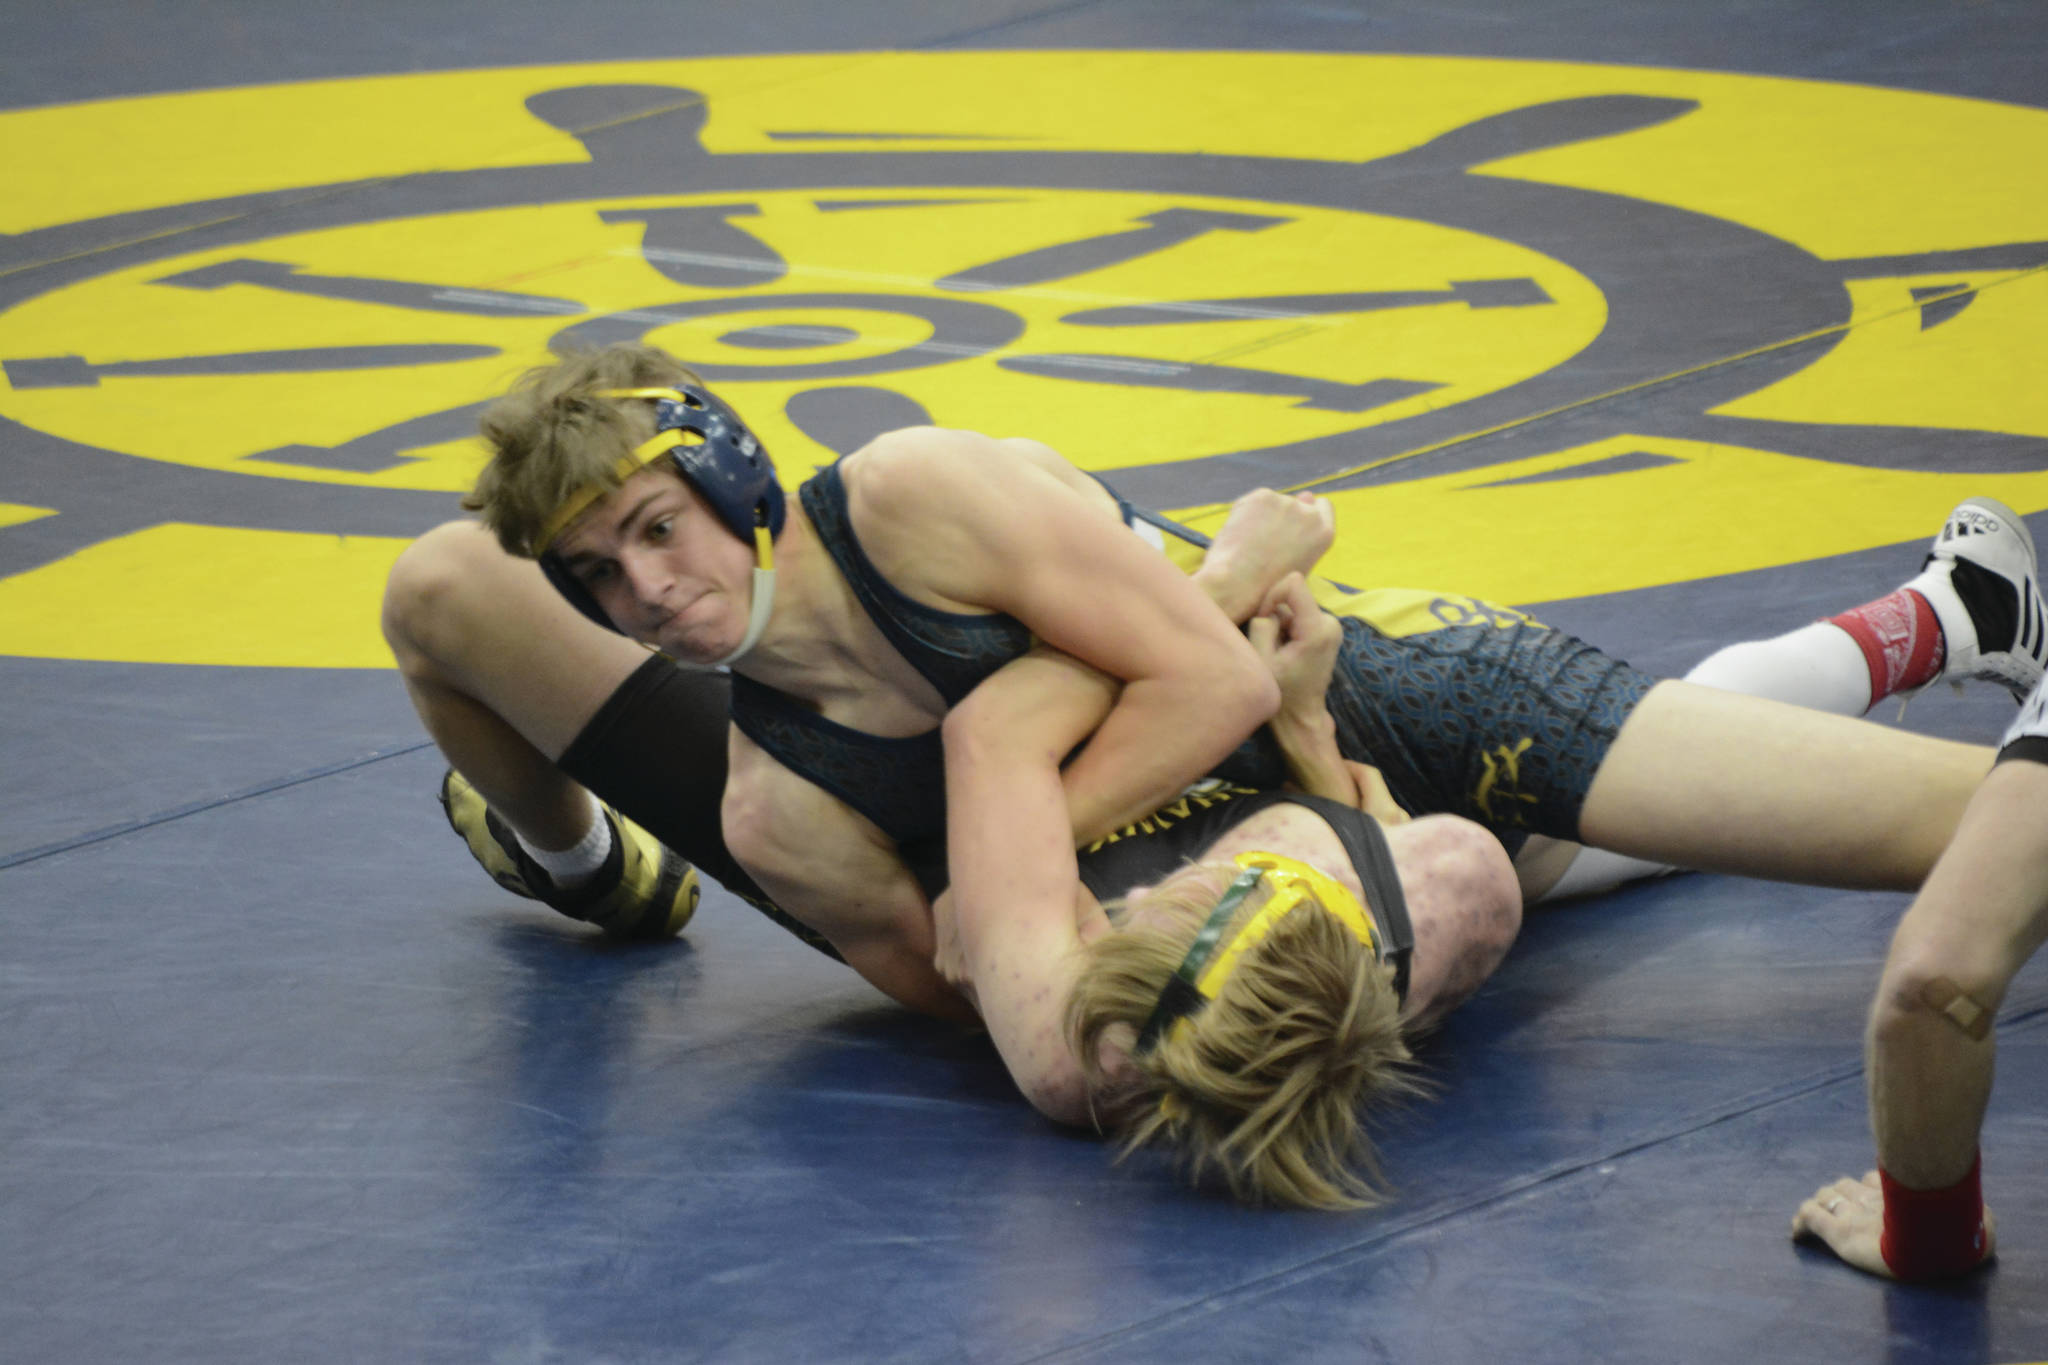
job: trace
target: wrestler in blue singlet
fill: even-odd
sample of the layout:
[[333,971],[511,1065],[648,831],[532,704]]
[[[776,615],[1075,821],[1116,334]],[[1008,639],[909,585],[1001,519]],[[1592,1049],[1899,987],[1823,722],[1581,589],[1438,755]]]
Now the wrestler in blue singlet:
[[[1395,800],[1414,814],[1445,812],[1466,816],[1493,830],[1513,852],[1529,831],[1574,840],[1586,791],[1623,720],[1656,680],[1519,612],[1466,598],[1392,590],[1351,594],[1324,584],[1317,597],[1340,618],[1344,634],[1328,700],[1345,757],[1379,767]],[[876,737],[832,722],[773,689],[742,678],[735,681],[733,719],[743,733],[784,765],[844,801],[906,849],[944,838],[942,743],[937,731],[905,738]],[[899,652],[951,704],[1031,645],[1029,630],[1005,614],[952,614],[915,602],[879,576],[849,520],[844,482],[835,463],[804,484],[799,495],[816,532],[868,615]],[[1276,746],[1264,732],[1216,770],[1216,775],[1262,789],[1282,786],[1286,773]]]

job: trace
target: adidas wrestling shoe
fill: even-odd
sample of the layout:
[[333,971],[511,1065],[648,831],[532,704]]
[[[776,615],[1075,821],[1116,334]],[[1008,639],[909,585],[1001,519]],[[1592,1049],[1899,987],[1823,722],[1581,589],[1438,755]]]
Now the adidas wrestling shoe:
[[478,863],[505,889],[523,897],[538,900],[566,916],[596,924],[608,934],[621,939],[659,941],[678,934],[694,913],[702,889],[695,869],[644,830],[601,804],[601,815],[610,825],[614,839],[604,865],[588,882],[568,891],[557,887],[473,786],[452,768],[445,775],[438,795],[451,826],[462,837]]
[[1988,680],[2001,683],[2019,700],[2038,684],[2048,663],[2048,617],[2039,586],[2036,550],[2029,530],[2017,513],[1994,499],[1973,496],[1953,509],[1934,541],[1919,576],[1904,585],[1928,600],[1944,633],[1945,659],[1939,681]]

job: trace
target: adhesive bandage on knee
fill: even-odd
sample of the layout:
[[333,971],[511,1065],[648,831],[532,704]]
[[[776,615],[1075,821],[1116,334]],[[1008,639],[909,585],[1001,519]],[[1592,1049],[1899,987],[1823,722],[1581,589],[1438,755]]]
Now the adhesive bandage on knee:
[[1990,1031],[1994,1013],[1965,992],[1950,979],[1939,977],[1928,983],[1921,991],[1920,998],[1923,1003],[1947,1019],[1974,1041],[1982,1041]]

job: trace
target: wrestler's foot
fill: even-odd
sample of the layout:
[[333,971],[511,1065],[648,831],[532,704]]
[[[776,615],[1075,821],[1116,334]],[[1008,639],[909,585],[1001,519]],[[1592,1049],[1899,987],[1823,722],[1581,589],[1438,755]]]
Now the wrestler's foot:
[[2038,581],[2038,564],[2031,533],[2017,513],[1994,499],[1973,496],[1952,510],[1932,546],[1920,575],[1905,586],[1928,601],[1943,631],[1946,657],[1938,680],[1959,683],[1968,678],[2000,682],[2018,698],[2024,698],[2042,678],[2048,661],[2048,621]]
[[461,774],[449,769],[438,793],[451,827],[462,837],[479,864],[504,888],[523,897],[538,900],[568,917],[593,923],[615,938],[659,941],[677,935],[691,918],[701,893],[697,871],[644,830],[602,805],[601,816],[612,826],[612,846],[604,865],[587,882],[568,891],[556,886],[511,830]]

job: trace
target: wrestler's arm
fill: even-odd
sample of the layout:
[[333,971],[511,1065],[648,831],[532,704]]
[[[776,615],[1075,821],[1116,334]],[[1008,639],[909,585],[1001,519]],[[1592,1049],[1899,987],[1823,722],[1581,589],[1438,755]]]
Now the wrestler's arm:
[[1281,689],[1281,705],[1269,724],[1287,763],[1292,784],[1300,790],[1360,809],[1385,823],[1400,823],[1410,818],[1394,801],[1377,769],[1345,758],[1339,750],[1335,724],[1325,700],[1342,639],[1341,623],[1317,604],[1300,573],[1289,573],[1267,591],[1247,625],[1248,638]]
[[[1301,566],[1313,564],[1329,546],[1331,525],[1327,500],[1291,497],[1268,490],[1256,490],[1237,499],[1209,554],[1190,579],[1235,619],[1250,618],[1274,587]],[[1037,664],[1024,671],[1030,681],[1005,680],[998,689],[1017,693],[1000,704],[985,696],[979,709],[955,722],[956,742],[970,728],[994,724],[996,734],[1015,739],[1050,723],[1050,733],[1068,741],[1097,727],[1115,702],[1119,684],[1098,671],[1070,660],[1064,669]],[[1304,649],[1279,643],[1275,621],[1252,633],[1253,643],[1294,705],[1321,718],[1320,733],[1337,772],[1356,775],[1344,789],[1355,805],[1389,823],[1407,820],[1407,814],[1395,805],[1376,769],[1346,762],[1335,753],[1334,726],[1322,701],[1332,661],[1323,658],[1319,678],[1298,660]],[[970,979],[951,898],[943,895],[932,905],[940,972],[960,984]],[[1303,591],[1292,599],[1312,612],[1314,601]],[[1324,755],[1301,753],[1299,763],[1312,766]],[[1314,613],[1336,632],[1334,619]]]
[[[928,966],[972,992],[951,898],[943,896],[928,918],[921,893],[887,837],[823,790],[792,773],[734,730],[724,824],[737,856],[778,903],[830,938],[856,969],[892,997],[928,1012],[958,1016],[962,1001],[952,992],[933,988]],[[1291,566],[1311,564],[1329,547],[1328,503],[1257,490],[1239,499],[1215,541],[1215,553],[1192,578],[1197,586],[1244,616]],[[1012,737],[1028,732],[1069,748],[1107,716],[1119,693],[1116,681],[1070,659],[1058,665],[1037,664],[1005,683],[999,726]],[[929,921],[934,951],[924,954],[920,928]],[[985,718],[997,714],[993,697],[980,712]]]
[[1190,577],[1233,623],[1243,625],[1257,613],[1274,587],[1290,573],[1309,574],[1334,542],[1334,511],[1328,499],[1304,494],[1289,495],[1261,487],[1239,496]]
[[[1899,1185],[1910,1191],[1943,1191],[1966,1179],[1976,1162],[1979,1132],[1992,1085],[1995,1038],[1989,1027],[2013,977],[2048,935],[2048,764],[2014,760],[1995,767],[1973,798],[1954,839],[1897,928],[1870,1014],[1866,1043],[1871,1118],[1880,1166]],[[1794,1219],[1793,1234],[1820,1237],[1845,1261],[1875,1275],[1893,1275],[1880,1246],[1886,1219],[1886,1195],[1876,1171],[1861,1180],[1839,1179],[1802,1204]],[[1994,1221],[1986,1208],[1982,1255],[1994,1252]],[[1892,1260],[1907,1264],[1922,1248],[1896,1246]]]
[[1231,621],[1166,558],[1118,525],[1076,480],[1086,476],[1019,455],[1015,445],[968,433],[928,430],[898,433],[861,453],[858,484],[849,472],[850,495],[872,558],[900,582],[912,576],[929,596],[1014,616],[1044,642],[1124,683],[1114,706],[1067,770],[1074,832],[1084,842],[1155,810],[1211,768],[1273,713],[1279,694],[1263,663]]
[[1063,655],[1041,649],[1004,667],[949,713],[943,725],[946,759],[950,888],[942,914],[949,913],[985,1024],[1015,1082],[1037,1109],[1057,1121],[1081,1126],[1092,1122],[1085,1084],[1065,1030],[1065,1008],[1079,969],[1079,917],[1089,902],[1078,873],[1059,761],[1108,705],[1115,684]]
[[729,774],[720,818],[732,854],[776,904],[829,939],[851,966],[880,991],[919,1012],[965,1022],[974,1021],[974,1008],[935,970],[932,917],[921,888],[884,834],[837,799],[780,764],[734,729],[729,736]]

